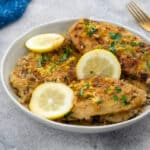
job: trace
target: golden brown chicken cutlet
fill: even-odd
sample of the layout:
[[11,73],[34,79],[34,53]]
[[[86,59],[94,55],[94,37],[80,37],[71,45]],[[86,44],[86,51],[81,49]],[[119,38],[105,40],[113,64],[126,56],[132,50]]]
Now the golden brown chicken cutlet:
[[92,78],[88,79],[79,81],[74,81],[70,86],[74,91],[75,96],[74,107],[72,110],[73,112],[73,116],[78,118],[81,119],[87,119],[91,117],[91,116],[100,115],[112,114],[126,111],[137,108],[144,104],[146,100],[146,92],[143,90],[139,89],[136,87],[121,80],[116,80],[109,78]]
[[[131,110],[133,110],[143,106],[145,104],[146,100],[146,92],[143,90],[139,89],[136,87],[121,80],[116,80],[109,78],[91,78],[86,80],[76,81],[72,82],[70,86],[73,90],[75,95],[74,105],[72,110],[71,111],[71,115],[66,119],[77,120],[89,120],[94,116],[102,116],[106,115],[107,119],[111,119],[107,116],[109,115],[116,114],[124,113],[122,112],[127,112],[127,113]],[[123,115],[127,118],[129,118],[122,114]]]
[[69,29],[69,34],[73,43],[78,50],[83,54],[94,49],[99,48],[105,49],[110,51],[114,54],[116,55],[120,62],[122,67],[122,74],[126,77],[145,83],[149,83],[150,81],[150,45],[146,44],[141,38],[137,36],[123,28],[109,23],[104,22],[100,22],[86,19],[82,19],[78,21]]

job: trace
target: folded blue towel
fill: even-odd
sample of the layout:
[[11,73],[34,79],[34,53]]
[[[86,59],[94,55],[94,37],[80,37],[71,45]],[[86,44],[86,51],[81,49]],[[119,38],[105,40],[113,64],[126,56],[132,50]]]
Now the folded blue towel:
[[22,16],[27,6],[30,1],[31,0],[0,0],[0,28],[4,27],[6,25],[11,22],[15,21],[17,19]]

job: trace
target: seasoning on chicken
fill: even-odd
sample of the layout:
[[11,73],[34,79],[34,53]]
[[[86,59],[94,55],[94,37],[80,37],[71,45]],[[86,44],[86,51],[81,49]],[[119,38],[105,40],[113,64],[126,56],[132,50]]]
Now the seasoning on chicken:
[[52,52],[41,54],[37,53],[33,53],[31,52],[21,58],[17,61],[17,64],[11,74],[9,80],[10,78],[10,83],[14,89],[16,94],[19,96],[19,100],[20,102],[28,107],[28,104],[30,100],[33,90],[40,84],[44,82],[52,82],[50,81],[57,82],[62,82],[67,84],[67,85],[71,83],[71,81],[76,80],[75,67],[77,62],[80,55],[77,51],[71,44],[69,39],[67,37],[66,40],[63,46],[56,52]]
[[132,110],[136,109],[143,106],[145,104],[146,100],[146,92],[136,87],[121,80],[117,80],[109,78],[92,78],[88,79],[79,81],[75,81],[69,86],[73,89],[75,96],[74,105],[72,110],[72,115],[71,115],[66,119],[78,120],[76,119],[83,120],[90,120],[91,117],[96,116],[100,116],[114,114],[118,114]]
[[120,62],[122,67],[122,71],[123,75],[134,80],[139,80],[142,82],[146,83],[150,83],[150,45],[147,44],[143,42],[143,40],[139,37],[130,32],[123,28],[109,23],[104,22],[100,22],[86,19],[82,19],[78,21],[70,28],[69,33],[70,36],[72,41],[75,46],[82,54],[87,52],[88,51],[98,48],[102,48],[110,51],[116,55]]

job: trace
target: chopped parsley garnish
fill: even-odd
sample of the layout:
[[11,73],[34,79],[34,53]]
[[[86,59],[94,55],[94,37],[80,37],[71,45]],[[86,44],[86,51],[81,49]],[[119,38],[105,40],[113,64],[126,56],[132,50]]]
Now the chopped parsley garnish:
[[129,44],[134,47],[135,46],[145,47],[144,46],[146,45],[142,42],[136,42],[134,41]]
[[110,45],[109,50],[113,53],[115,53],[116,49],[115,48],[115,42],[114,41],[110,43],[112,44]]
[[59,59],[63,62],[66,61],[70,55],[72,51],[72,49],[67,47],[64,49],[64,55]]
[[150,62],[147,61],[146,64],[149,69],[150,67]]
[[89,21],[85,21],[84,23],[84,27],[87,28],[89,28],[87,27],[91,24],[90,23]]
[[61,57],[60,61],[61,60],[63,62],[67,60],[68,56],[66,53]]
[[37,65],[39,68],[42,67],[42,58],[41,57],[37,59]]
[[79,94],[79,96],[83,96],[83,91],[84,93],[83,89],[80,89]]
[[39,68],[42,67],[42,63],[45,63],[50,61],[50,58],[48,57],[44,54],[42,54],[40,58],[37,59],[37,65]]
[[116,86],[115,89],[116,92],[119,93],[123,90],[118,86]]
[[119,99],[126,105],[130,104],[129,103],[127,100],[127,97],[125,95],[121,95],[123,96]]
[[55,64],[58,65],[60,64],[60,61],[56,61]]
[[123,44],[119,45],[127,51],[130,50],[128,47],[127,48],[125,44]]
[[47,55],[43,53],[42,56],[42,61],[45,62],[49,62],[50,60],[50,58],[46,56]]
[[72,115],[73,113],[74,112],[70,111],[68,113],[63,116],[66,118]]
[[97,30],[98,29],[94,27],[90,27],[92,28],[89,28],[87,33],[90,38]]
[[117,95],[113,94],[112,97],[115,101],[119,101],[119,97]]
[[105,87],[105,88],[104,92],[107,93],[109,91],[110,87],[109,86]]
[[140,47],[144,47],[145,45],[143,42],[139,42],[139,45]]
[[97,32],[98,29],[95,27],[95,25],[88,21],[85,21],[84,26],[85,30],[86,28],[87,34],[89,37],[92,37],[93,34]]
[[116,34],[117,33],[111,32],[109,32],[109,36],[113,39],[115,38]]
[[130,43],[130,45],[134,47],[134,46],[138,46],[140,44],[138,43],[133,41],[133,42]]
[[90,86],[89,83],[87,83],[83,86],[87,89],[89,89]]
[[125,44],[121,44],[119,45],[123,48],[126,48],[126,45]]
[[146,50],[141,50],[141,51],[144,55],[148,53],[148,51]]
[[117,43],[118,42],[121,40],[122,36],[122,34],[120,33],[109,32],[109,35],[113,41],[111,43],[109,47],[109,50],[113,53],[115,54],[116,49],[115,46]]
[[122,37],[122,34],[120,33],[109,32],[109,36],[112,37],[110,38],[116,41],[120,41]]
[[50,67],[50,71],[55,71],[56,68],[56,64],[55,64]]
[[119,101],[125,104],[126,105],[130,104],[129,103],[127,100],[127,97],[124,95],[122,95],[120,99],[117,95],[113,94],[112,95],[112,99],[113,97],[114,101]]

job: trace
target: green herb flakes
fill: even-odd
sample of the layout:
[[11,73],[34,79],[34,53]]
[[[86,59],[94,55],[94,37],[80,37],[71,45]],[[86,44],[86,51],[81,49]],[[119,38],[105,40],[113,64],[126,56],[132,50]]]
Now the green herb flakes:
[[119,97],[117,95],[113,94],[112,97],[115,101],[119,101]]
[[84,27],[87,28],[89,28],[87,27],[91,24],[90,23],[89,21],[85,21],[84,23]]
[[90,23],[91,22],[87,21],[84,23],[84,27],[87,32],[87,35],[90,37],[92,37],[93,34],[97,32],[98,29],[96,28],[94,24]]
[[116,51],[115,46],[115,42],[113,42],[115,41],[111,42],[109,49],[112,53],[115,53]]
[[42,58],[41,57],[37,59],[37,65],[39,68],[42,67]]
[[146,64],[149,69],[150,67],[150,62],[147,61]]
[[90,27],[92,28],[89,28],[87,33],[89,37],[93,37],[92,36],[97,30],[98,29],[94,27]]
[[112,32],[109,32],[109,36],[113,39],[115,39],[116,33]]
[[70,111],[68,113],[64,115],[65,118],[70,117],[73,113],[74,112]]
[[144,47],[145,45],[143,42],[139,42],[139,45],[140,47]]
[[65,48],[64,49],[64,55],[60,58],[60,62],[61,61],[63,62],[67,60],[70,55],[72,51],[72,49],[67,47]]
[[133,47],[136,46],[144,47],[146,45],[142,42],[136,42],[134,41],[129,44]]
[[51,66],[50,69],[51,72],[55,71],[56,67],[56,64],[55,64]]
[[61,57],[60,61],[61,60],[63,62],[67,60],[68,56],[66,53]]
[[47,55],[43,53],[42,56],[42,61],[45,62],[49,62],[50,60],[50,58],[46,56]]
[[104,92],[107,93],[109,91],[110,87],[109,86],[105,87],[105,88]]
[[118,86],[116,86],[115,89],[116,92],[119,93],[123,90]]
[[60,64],[60,61],[56,61],[55,64],[58,65]]
[[83,96],[84,91],[82,90],[84,89],[80,89],[79,94],[79,96]]
[[127,48],[125,44],[123,44],[119,45],[127,51],[131,50],[128,48],[128,46]]
[[42,67],[42,63],[46,63],[50,61],[50,58],[45,55],[47,54],[42,54],[41,57],[40,56],[37,60],[37,65],[39,68]]
[[131,46],[134,47],[139,45],[139,43],[133,41],[133,42],[130,43]]
[[110,38],[116,41],[120,41],[122,37],[122,34],[120,33],[109,32],[109,36],[112,37]]
[[87,83],[83,86],[87,89],[91,88],[90,87],[89,83]]
[[145,55],[149,52],[145,49],[146,50],[141,50],[141,52]]
[[119,99],[126,105],[130,104],[129,103],[127,100],[127,97],[125,95],[121,95],[123,96]]

